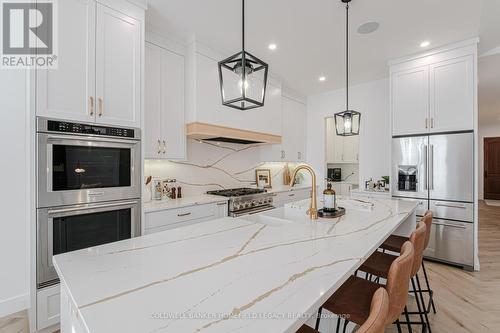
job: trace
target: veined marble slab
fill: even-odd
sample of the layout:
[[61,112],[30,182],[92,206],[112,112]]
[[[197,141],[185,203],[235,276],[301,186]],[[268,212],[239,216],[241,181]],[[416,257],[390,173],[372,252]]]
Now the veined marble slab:
[[62,333],[71,333],[69,313],[78,319],[81,330],[72,329],[76,332],[106,333],[173,332],[293,332],[307,320],[388,236],[405,222],[414,224],[416,204],[408,201],[369,198],[374,207],[367,209],[365,203],[356,208],[356,201],[345,202],[348,213],[339,219],[311,221],[273,218],[268,221],[262,213],[263,218],[225,218],[106,245],[55,256],[54,263],[61,280],[63,303],[71,303],[71,311],[62,310]]

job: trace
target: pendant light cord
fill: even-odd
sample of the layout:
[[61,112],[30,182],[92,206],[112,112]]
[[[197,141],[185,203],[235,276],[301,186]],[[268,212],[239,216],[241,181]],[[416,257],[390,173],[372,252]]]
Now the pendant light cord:
[[346,7],[346,111],[349,110],[349,5],[347,2]]
[[242,0],[242,51],[245,51],[245,0]]

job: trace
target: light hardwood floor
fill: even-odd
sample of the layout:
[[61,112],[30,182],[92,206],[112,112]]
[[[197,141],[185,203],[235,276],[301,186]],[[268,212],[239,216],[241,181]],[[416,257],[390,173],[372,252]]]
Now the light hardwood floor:
[[[479,248],[481,267],[481,272],[468,272],[455,268],[431,262],[427,262],[426,266],[428,270],[431,285],[435,293],[436,315],[431,315],[431,324],[433,333],[459,333],[466,332],[477,333],[500,332],[500,207],[488,206],[481,202],[480,207],[479,240]],[[0,319],[0,333],[29,333],[25,311]],[[387,332],[396,332],[395,327],[387,328]],[[417,327],[414,332],[420,332]]]

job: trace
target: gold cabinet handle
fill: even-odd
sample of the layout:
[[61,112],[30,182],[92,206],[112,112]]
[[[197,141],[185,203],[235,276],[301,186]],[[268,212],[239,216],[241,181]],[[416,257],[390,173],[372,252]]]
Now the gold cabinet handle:
[[431,128],[434,128],[434,118],[431,118]]
[[102,116],[104,112],[103,103],[103,99],[101,98],[98,99],[99,107],[99,111],[98,116],[100,117]]
[[163,140],[163,154],[166,154],[166,142],[167,141]]
[[425,121],[425,127],[427,130],[428,126],[428,118],[426,118]]
[[158,141],[158,152],[156,153],[160,154],[161,152],[161,143],[160,139],[156,140]]
[[89,98],[90,102],[89,105],[90,109],[89,112],[90,116],[94,116],[94,99],[91,95]]

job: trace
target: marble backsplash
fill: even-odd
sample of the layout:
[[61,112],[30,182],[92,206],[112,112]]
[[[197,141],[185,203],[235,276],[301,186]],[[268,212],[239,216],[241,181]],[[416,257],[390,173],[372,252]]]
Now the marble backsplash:
[[[193,196],[203,194],[207,191],[228,188],[255,186],[255,169],[271,169],[272,185],[283,185],[283,173],[286,163],[270,162],[261,162],[261,149],[266,149],[266,146],[250,145],[240,145],[210,142],[201,142],[196,140],[188,139],[187,146],[187,159],[183,161],[145,160],[144,175],[164,179],[176,179],[178,184],[183,187],[183,196]],[[307,182],[309,178],[305,175],[298,178],[303,182]],[[290,170],[298,164],[289,163]]]

